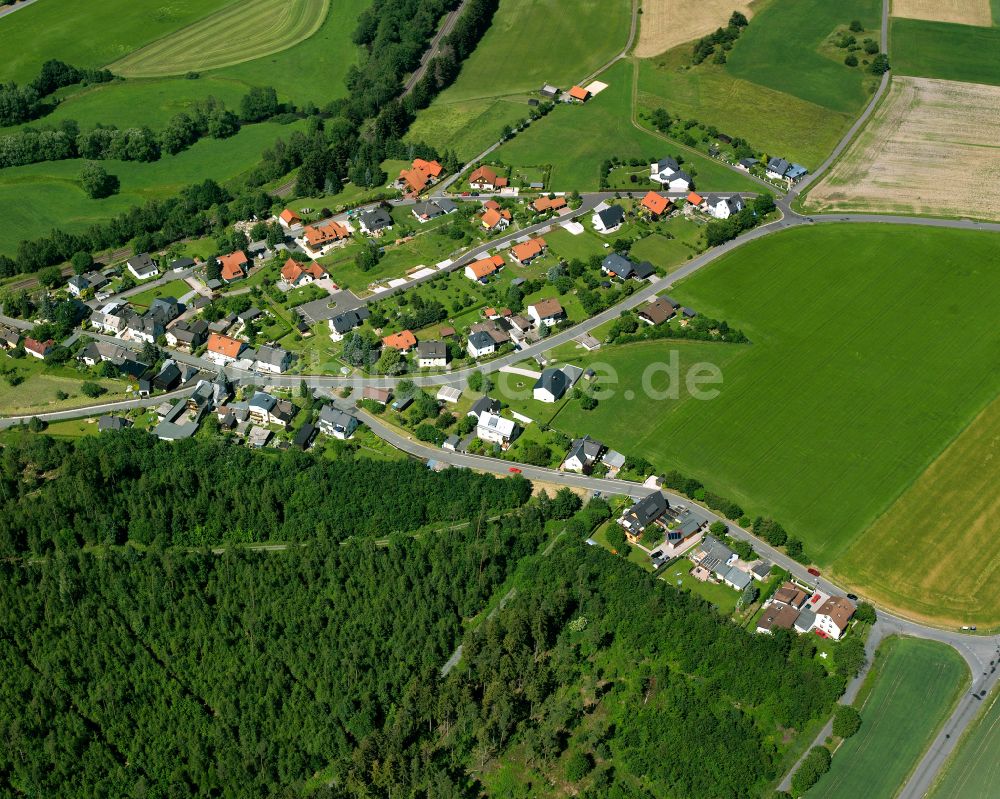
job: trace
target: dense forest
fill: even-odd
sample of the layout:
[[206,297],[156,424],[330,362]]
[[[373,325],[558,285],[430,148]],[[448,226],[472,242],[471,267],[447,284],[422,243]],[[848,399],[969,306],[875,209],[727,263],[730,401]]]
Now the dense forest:
[[177,545],[195,547],[228,542],[290,541],[342,541],[351,536],[383,536],[436,522],[461,520],[522,506],[530,494],[530,484],[522,478],[500,480],[466,471],[455,471],[444,481],[416,461],[341,460],[335,465],[294,450],[260,455],[220,440],[194,439],[173,444],[160,441],[142,431],[129,430],[67,442],[27,434],[0,451],[0,557],[29,552],[39,556],[55,549],[70,550],[83,545],[133,543],[161,548]]
[[[816,658],[810,637],[753,635],[723,618],[706,602],[677,590],[582,539],[612,514],[606,502],[594,498],[584,508],[569,491],[529,500],[527,482],[451,470],[438,475],[413,462],[326,461],[299,453],[271,456],[211,442],[163,443],[127,432],[67,443],[30,435],[0,449],[2,520],[7,551],[40,555],[0,560],[0,736],[0,794],[31,796],[120,797],[254,796],[353,799],[489,796],[501,769],[518,774],[523,795],[687,799],[757,795],[776,777],[783,737],[827,711],[846,683]],[[281,538],[297,542],[278,552],[254,551],[230,543],[213,554],[207,544]],[[441,668],[460,641],[464,649],[458,666],[443,677]],[[127,541],[134,545],[81,549],[76,545]],[[435,521],[449,523],[411,534],[417,527]]]

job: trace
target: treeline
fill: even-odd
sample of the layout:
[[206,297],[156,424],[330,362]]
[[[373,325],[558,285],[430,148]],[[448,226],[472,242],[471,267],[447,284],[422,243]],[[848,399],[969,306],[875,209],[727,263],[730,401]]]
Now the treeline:
[[641,341],[665,339],[681,339],[707,341],[719,341],[731,343],[746,343],[750,341],[741,329],[729,327],[728,322],[701,315],[695,316],[684,326],[667,323],[651,326],[640,322],[634,314],[628,313],[621,316],[613,322],[607,336],[607,342],[617,344],[627,344]]
[[51,110],[55,103],[45,101],[47,97],[61,88],[79,83],[87,84],[108,82],[115,79],[114,75],[106,69],[82,69],[54,59],[45,62],[42,66],[38,77],[29,84],[19,85],[13,82],[0,85],[0,126],[16,125],[35,119]]
[[698,65],[714,54],[713,64],[725,64],[727,59],[726,54],[732,47],[743,31],[749,24],[748,20],[745,15],[738,11],[734,11],[731,16],[726,28],[719,28],[713,33],[703,37],[693,44],[692,59],[693,64]]
[[0,138],[0,168],[23,165],[35,162],[76,158],[149,162],[158,160],[163,153],[173,155],[186,149],[203,137],[222,139],[235,135],[244,123],[254,123],[293,113],[289,108],[278,103],[276,92],[272,87],[254,87],[242,98],[240,115],[226,108],[224,103],[211,96],[193,106],[190,112],[182,112],[173,116],[162,131],[156,132],[147,127],[120,129],[113,125],[100,125],[81,133],[75,120],[64,120],[57,127],[40,129],[28,128]]
[[132,543],[157,546],[204,546],[220,542],[303,541],[342,541],[352,536],[383,536],[435,522],[464,519],[481,511],[503,511],[525,503],[531,486],[521,479],[499,481],[467,471],[457,471],[447,480],[438,479],[421,464],[410,460],[385,463],[363,460],[340,463],[335,471],[319,460],[292,450],[266,458],[220,440],[163,443],[143,432],[130,430],[115,434],[83,438],[73,443],[27,437],[2,449],[0,483],[5,499],[0,517],[0,554],[7,556],[29,552],[36,555],[88,545]]

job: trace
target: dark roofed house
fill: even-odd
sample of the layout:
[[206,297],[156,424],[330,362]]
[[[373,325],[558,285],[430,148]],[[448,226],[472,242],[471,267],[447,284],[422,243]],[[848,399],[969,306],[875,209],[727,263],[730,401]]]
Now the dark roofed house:
[[447,346],[443,341],[419,341],[417,348],[417,362],[419,367],[442,367],[447,365],[448,359],[448,350]]
[[160,371],[152,380],[154,386],[157,390],[166,391],[170,391],[180,383],[181,377],[180,369],[173,360],[165,360]]
[[183,257],[173,261],[170,265],[170,269],[174,271],[181,271],[195,267],[195,261],[188,257]]
[[292,445],[302,450],[307,449],[312,443],[315,438],[318,431],[316,427],[310,423],[306,423],[297,431],[292,441]]
[[563,397],[569,385],[569,381],[566,374],[561,369],[549,368],[542,372],[533,387],[533,398],[539,401],[551,403],[557,401]]
[[773,157],[767,162],[766,171],[767,176],[776,179],[784,179],[791,166],[787,160],[777,157]]
[[639,539],[646,527],[654,523],[666,514],[669,509],[669,504],[665,495],[661,491],[656,491],[634,503],[618,520],[619,525],[625,529],[626,534],[633,542]]
[[568,454],[563,463],[563,468],[567,470],[586,474],[590,473],[594,464],[598,461],[605,449],[604,444],[586,435],[582,438],[575,439],[572,443]]
[[501,406],[499,401],[488,396],[483,396],[475,401],[466,415],[472,416],[478,419],[483,413],[495,414],[499,413]]
[[122,430],[131,426],[131,422],[123,417],[111,415],[104,415],[99,418],[98,423],[98,428],[99,432],[116,431]]
[[624,222],[625,218],[624,210],[621,206],[615,205],[611,205],[607,208],[596,212],[592,215],[592,223],[596,231],[600,233],[608,233],[616,231]]
[[392,229],[393,225],[393,220],[390,214],[382,207],[377,207],[360,213],[359,218],[359,223],[361,230],[365,233],[375,235],[381,235],[382,231]]
[[675,309],[671,302],[661,297],[649,303],[638,311],[638,317],[650,325],[658,325],[672,318],[675,314]]

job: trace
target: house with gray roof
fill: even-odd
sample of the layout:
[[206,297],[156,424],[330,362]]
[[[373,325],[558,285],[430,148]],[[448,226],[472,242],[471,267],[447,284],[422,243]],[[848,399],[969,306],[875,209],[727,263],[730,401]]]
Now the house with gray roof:
[[565,372],[556,368],[547,368],[540,375],[533,387],[533,398],[538,401],[550,403],[556,402],[563,397],[569,385]]
[[735,566],[731,566],[722,576],[723,583],[738,591],[744,590],[752,581],[751,575]]
[[641,536],[646,527],[655,523],[667,514],[670,508],[666,496],[659,490],[637,501],[623,513],[617,523],[625,529],[626,534],[633,542]]
[[467,343],[467,350],[470,356],[474,358],[479,358],[485,355],[495,353],[497,345],[493,337],[485,331],[478,331],[470,334]]
[[573,440],[567,456],[562,465],[564,470],[587,474],[591,472],[594,464],[598,462],[605,449],[604,444],[586,434],[584,437]]
[[280,347],[270,346],[265,345],[258,348],[256,355],[256,365],[257,370],[276,374],[281,374],[288,370],[292,362],[292,354]]
[[342,440],[349,439],[360,425],[358,419],[350,413],[329,405],[323,407],[319,415],[318,426],[323,433]]
[[159,275],[159,268],[148,253],[140,253],[133,256],[126,261],[126,265],[129,272],[138,280],[145,280]]
[[362,232],[369,235],[380,236],[384,230],[392,230],[393,224],[393,219],[387,210],[380,206],[361,212],[358,217],[359,226]]
[[474,402],[467,414],[477,419],[484,413],[490,413],[494,414],[499,413],[501,406],[500,402],[492,397],[484,396]]

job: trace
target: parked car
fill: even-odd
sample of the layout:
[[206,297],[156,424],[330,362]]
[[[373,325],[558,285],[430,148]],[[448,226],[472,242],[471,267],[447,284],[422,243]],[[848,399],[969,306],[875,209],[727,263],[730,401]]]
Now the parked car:
[[807,569],[807,570],[809,574],[815,577],[820,577],[821,573],[820,571],[814,568],[811,567]]
[[858,596],[852,593],[847,593],[847,598],[853,601],[857,601],[858,600]]
[[517,474],[523,473],[521,469],[517,467],[509,467],[509,472]]

